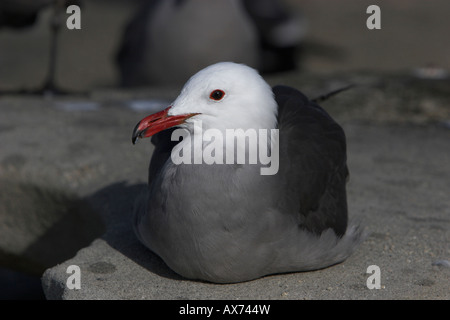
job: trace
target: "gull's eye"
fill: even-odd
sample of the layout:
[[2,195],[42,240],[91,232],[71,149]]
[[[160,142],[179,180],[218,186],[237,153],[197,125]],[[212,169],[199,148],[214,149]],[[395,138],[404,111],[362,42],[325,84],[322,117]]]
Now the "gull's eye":
[[217,101],[220,101],[225,96],[225,92],[219,89],[215,89],[217,90],[213,90],[210,94],[210,99]]

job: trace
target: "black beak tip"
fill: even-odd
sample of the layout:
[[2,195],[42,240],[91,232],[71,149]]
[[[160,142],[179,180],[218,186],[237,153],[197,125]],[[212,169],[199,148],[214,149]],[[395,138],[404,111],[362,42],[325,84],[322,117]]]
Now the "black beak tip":
[[140,122],[135,126],[135,127],[132,134],[132,143],[133,145],[136,144],[137,140],[142,136],[143,131],[141,131],[138,129]]
[[141,137],[142,139],[142,135],[146,132],[144,131],[135,131],[134,133],[133,131],[132,139],[132,143],[134,146]]

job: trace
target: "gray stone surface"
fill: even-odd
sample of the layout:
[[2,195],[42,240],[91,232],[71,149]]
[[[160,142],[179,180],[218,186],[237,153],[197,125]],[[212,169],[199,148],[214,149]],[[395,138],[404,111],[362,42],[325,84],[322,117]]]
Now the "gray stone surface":
[[[449,217],[448,182],[450,178],[449,166],[441,166],[449,161],[448,143],[450,135],[449,129],[366,126],[352,124],[346,126],[349,142],[349,163],[352,170],[352,179],[349,185],[350,216],[363,220],[371,232],[369,238],[349,260],[337,266],[313,272],[269,276],[258,280],[237,284],[219,285],[185,280],[170,271],[163,262],[140,245],[132,234],[129,221],[129,211],[116,206],[109,212],[119,220],[123,218],[123,224],[114,222],[115,227],[103,237],[93,242],[90,247],[80,250],[75,258],[48,270],[43,277],[43,283],[47,298],[80,299],[449,299],[450,295],[448,288],[450,277],[450,268],[433,266],[434,261],[449,258]],[[81,290],[68,290],[64,285],[67,278],[66,269],[71,263],[81,267],[82,281]],[[380,266],[382,289],[370,290],[366,287],[367,267],[374,264]],[[121,201],[114,193],[124,196],[136,194],[137,185],[115,185],[111,189],[112,198]]]
[[[449,299],[450,261],[450,202],[448,195],[450,176],[450,131],[448,127],[449,82],[432,82],[406,77],[380,78],[376,76],[354,74],[350,77],[304,78],[300,82],[297,77],[269,78],[270,83],[281,82],[298,86],[311,96],[348,82],[357,81],[365,85],[344,93],[323,104],[344,127],[348,141],[348,159],[351,177],[348,187],[349,214],[351,218],[361,220],[371,233],[355,254],[342,264],[312,272],[275,275],[244,283],[220,285],[186,280],[173,273],[163,262],[140,244],[130,229],[133,203],[145,188],[148,164],[152,149],[148,139],[132,146],[130,136],[135,123],[151,111],[132,111],[130,101],[142,101],[146,97],[162,101],[175,96],[176,91],[158,92],[97,92],[86,98],[72,96],[52,99],[13,97],[1,97],[0,102],[0,137],[3,142],[0,151],[0,178],[2,190],[10,187],[3,181],[13,181],[14,185],[35,186],[44,190],[51,190],[80,199],[95,213],[83,223],[96,223],[96,214],[101,216],[106,232],[86,247],[80,245],[70,258],[46,270],[42,277],[43,288],[47,299]],[[367,267],[377,264],[381,270],[381,290],[370,290],[366,287]],[[66,287],[68,265],[78,265],[81,271],[81,290],[71,290]],[[46,247],[47,252],[65,247],[57,236]],[[27,201],[27,194],[10,198],[10,203]],[[81,225],[74,222],[72,231],[81,231]],[[431,115],[422,105],[434,105]]]
[[[104,233],[104,227],[99,215],[90,208],[88,204],[75,196],[66,194],[63,190],[49,188],[43,185],[36,185],[32,183],[22,182],[10,178],[0,180],[2,191],[0,195],[0,231],[2,235],[0,242],[0,265],[25,272],[40,275],[48,268],[73,256],[79,247],[87,245],[94,239]],[[6,157],[7,167],[14,156]],[[54,246],[55,242],[59,242],[60,246]]]

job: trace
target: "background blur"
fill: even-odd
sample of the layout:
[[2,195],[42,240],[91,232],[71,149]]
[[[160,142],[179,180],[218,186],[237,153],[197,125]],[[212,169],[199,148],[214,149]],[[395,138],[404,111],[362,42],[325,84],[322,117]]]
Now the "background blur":
[[[424,1],[420,0],[399,1],[395,0],[374,1],[354,0],[327,1],[322,0],[283,0],[287,7],[295,13],[300,15],[306,29],[298,62],[299,70],[303,72],[326,74],[337,72],[350,72],[356,70],[373,70],[379,72],[409,72],[416,68],[432,65],[436,67],[450,68],[450,42],[448,41],[450,2],[445,0]],[[69,30],[62,26],[59,39],[56,80],[59,86],[72,90],[93,90],[97,88],[114,87],[120,83],[115,57],[121,44],[124,29],[139,5],[139,0],[87,0],[82,2],[82,30]],[[32,88],[40,86],[46,77],[49,57],[50,30],[49,25],[52,9],[50,5],[39,12],[35,24],[25,28],[13,29],[4,27],[0,29],[0,89]],[[376,3],[381,7],[381,30],[367,30],[366,25],[366,7]]]

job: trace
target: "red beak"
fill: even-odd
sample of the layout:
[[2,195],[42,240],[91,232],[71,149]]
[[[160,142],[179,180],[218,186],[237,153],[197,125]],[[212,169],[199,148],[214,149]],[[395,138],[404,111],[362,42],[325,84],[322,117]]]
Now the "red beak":
[[168,112],[172,106],[170,106],[164,110],[148,116],[141,120],[135,127],[132,136],[132,143],[135,144],[138,139],[149,137],[161,131],[180,124],[184,123],[186,119],[187,119],[198,114],[199,113],[194,113],[181,115],[169,116]]

